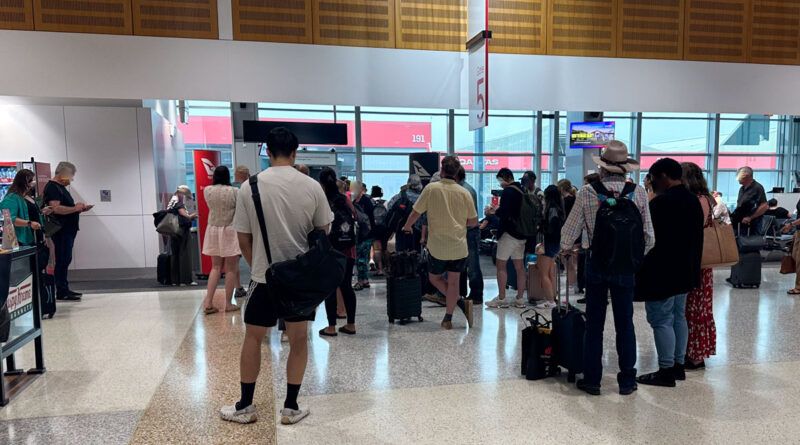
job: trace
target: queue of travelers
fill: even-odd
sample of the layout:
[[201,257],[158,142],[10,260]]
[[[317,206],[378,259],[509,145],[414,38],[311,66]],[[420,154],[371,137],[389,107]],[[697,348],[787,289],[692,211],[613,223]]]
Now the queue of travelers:
[[[251,268],[251,280],[244,309],[245,336],[240,357],[240,400],[219,410],[223,420],[251,424],[259,417],[253,399],[261,364],[261,347],[270,327],[280,325],[290,348],[286,364],[287,388],[279,422],[293,425],[311,413],[297,402],[308,358],[308,322],[315,320],[315,311],[293,314],[281,302],[268,278],[273,265],[295,258],[310,250],[309,232],[324,230],[332,250],[343,258],[344,275],[324,300],[328,324],[317,333],[331,341],[340,334],[356,335],[357,291],[370,288],[369,275],[371,264],[377,276],[384,275],[390,239],[394,237],[396,251],[428,252],[427,275],[446,309],[440,326],[453,330],[456,307],[463,313],[466,326],[473,329],[476,303],[494,309],[527,308],[527,256],[534,254],[544,298],[533,302],[537,309],[548,310],[557,305],[557,259],[561,257],[578,290],[584,291],[586,325],[583,354],[583,377],[577,381],[577,388],[591,395],[600,395],[604,347],[603,337],[609,297],[615,324],[619,394],[630,395],[641,385],[673,387],[690,371],[705,368],[705,360],[716,353],[716,328],[713,315],[713,269],[702,267],[703,231],[716,221],[756,230],[761,215],[789,216],[787,211],[768,201],[749,166],[738,170],[740,189],[736,210],[730,215],[718,192],[710,191],[700,166],[663,157],[650,166],[642,188],[625,177],[639,170],[639,162],[630,157],[625,143],[611,140],[594,159],[600,171],[587,176],[579,191],[565,178],[540,190],[534,173],[528,170],[517,181],[512,171],[502,167],[495,175],[501,191],[498,204],[487,205],[479,222],[477,196],[456,156],[443,157],[438,175],[424,188],[420,176],[412,174],[399,192],[386,202],[381,188],[342,178],[331,168],[323,168],[316,181],[295,161],[298,145],[297,137],[284,127],[271,130],[266,143],[271,167],[251,177],[246,167],[236,167],[233,182],[227,166],[214,169],[213,184],[203,190],[210,212],[202,252],[213,259],[203,306],[204,314],[240,309],[231,302],[240,290],[238,260],[242,256]],[[74,165],[62,161],[45,189],[42,202],[34,202],[35,174],[21,169],[0,206],[9,210],[21,244],[42,243],[43,215],[56,219],[62,227],[53,235],[58,298],[78,300],[81,294],[71,291],[66,277],[80,214],[93,207],[73,200],[67,187],[77,171]],[[185,207],[193,192],[180,185],[166,207],[180,215],[180,231],[169,239],[174,284],[193,285],[188,244],[189,227],[199,217]],[[648,323],[653,331],[659,369],[638,376],[636,338],[633,320],[634,301],[643,301]],[[479,255],[481,240],[495,238],[498,295],[486,302]],[[630,223],[624,235],[626,250],[608,251],[612,237],[600,211],[615,206],[625,212]],[[800,230],[794,236],[793,255],[798,266],[796,284],[789,294],[800,294]],[[225,273],[225,303],[218,307],[213,298],[224,267]],[[507,292],[510,267],[516,274],[516,295]],[[800,225],[800,218],[785,224],[784,233]],[[265,225],[259,214],[268,215]]]

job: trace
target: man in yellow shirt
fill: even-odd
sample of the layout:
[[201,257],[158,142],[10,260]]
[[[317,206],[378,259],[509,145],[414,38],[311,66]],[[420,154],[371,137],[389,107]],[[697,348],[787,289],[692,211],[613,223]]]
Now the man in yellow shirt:
[[[472,309],[472,301],[459,298],[459,279],[464,270],[468,255],[467,228],[478,225],[476,208],[468,191],[455,182],[460,163],[456,156],[447,156],[441,160],[441,182],[429,184],[423,191],[413,208],[412,212],[402,230],[407,233],[411,232],[413,225],[422,214],[427,212],[428,228],[428,239],[427,244],[430,254],[430,267],[429,272],[430,282],[446,296],[446,314],[442,322],[444,329],[452,329],[452,315],[456,306],[463,310],[469,326],[473,324]],[[447,271],[447,279],[443,276]]]

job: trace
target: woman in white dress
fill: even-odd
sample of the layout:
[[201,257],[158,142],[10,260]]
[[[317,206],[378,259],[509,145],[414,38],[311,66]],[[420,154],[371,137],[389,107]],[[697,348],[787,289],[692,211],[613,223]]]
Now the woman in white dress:
[[[236,232],[232,226],[236,205],[236,197],[237,189],[231,185],[229,169],[225,166],[220,166],[215,169],[213,176],[213,185],[205,187],[203,191],[205,199],[209,209],[207,229],[205,233],[202,254],[212,257],[212,269],[208,278],[207,294],[204,303],[204,314],[213,314],[220,310],[231,311],[240,310],[239,306],[230,303],[235,289],[240,288],[239,277],[239,259],[241,255]],[[224,266],[226,272],[225,281],[225,303],[224,308],[214,307],[213,298]]]

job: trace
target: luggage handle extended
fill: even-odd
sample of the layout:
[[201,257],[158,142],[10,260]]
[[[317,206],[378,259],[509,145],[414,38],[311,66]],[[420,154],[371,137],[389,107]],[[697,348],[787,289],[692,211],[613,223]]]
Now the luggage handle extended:
[[[570,255],[568,254],[558,256],[558,263],[561,263],[561,257],[565,258],[564,267],[566,277],[565,282],[565,286],[566,312],[570,312],[569,289],[570,284],[569,281],[569,263]],[[561,295],[561,290],[560,269],[561,269],[557,263],[556,268],[557,275],[556,276],[557,300],[557,306],[560,312],[562,306]]]

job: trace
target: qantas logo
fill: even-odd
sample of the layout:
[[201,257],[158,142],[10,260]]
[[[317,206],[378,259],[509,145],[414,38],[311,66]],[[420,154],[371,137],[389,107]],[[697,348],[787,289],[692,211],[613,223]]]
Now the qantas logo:
[[213,176],[214,171],[215,167],[213,163],[209,160],[205,158],[201,158],[201,161],[209,177]]
[[415,160],[413,162],[415,173],[422,179],[426,179],[431,177],[432,176],[419,162]]

